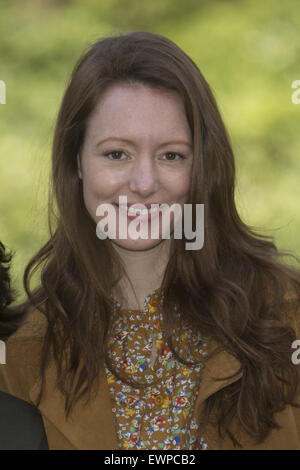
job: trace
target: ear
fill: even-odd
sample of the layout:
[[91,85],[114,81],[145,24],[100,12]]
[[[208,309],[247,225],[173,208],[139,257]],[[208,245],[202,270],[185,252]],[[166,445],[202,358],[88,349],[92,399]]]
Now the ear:
[[81,165],[80,160],[80,156],[78,151],[77,158],[78,174],[79,178],[82,179]]

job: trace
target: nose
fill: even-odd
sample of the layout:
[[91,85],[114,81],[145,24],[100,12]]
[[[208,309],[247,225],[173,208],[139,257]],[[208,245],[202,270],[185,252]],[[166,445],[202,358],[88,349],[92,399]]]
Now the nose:
[[146,198],[154,193],[158,190],[159,186],[159,177],[157,169],[154,160],[149,156],[146,156],[136,159],[133,166],[129,181],[129,188],[133,193],[137,193],[143,197]]

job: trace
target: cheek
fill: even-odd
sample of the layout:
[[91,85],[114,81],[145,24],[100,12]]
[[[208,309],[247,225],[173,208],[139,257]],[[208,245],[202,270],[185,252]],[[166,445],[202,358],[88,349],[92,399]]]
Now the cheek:
[[88,197],[97,198],[102,200],[114,195],[115,192],[119,189],[122,184],[124,180],[124,175],[118,173],[111,170],[100,165],[89,165],[84,169],[83,176],[83,180],[84,192]]
[[173,177],[168,179],[167,185],[168,193],[173,196],[172,198],[182,202],[184,202],[188,199],[191,182],[191,171],[186,171],[184,172],[180,172],[176,175],[173,175]]
[[103,172],[93,172],[83,175],[83,197],[86,208],[95,221],[96,215],[96,210],[99,204],[108,202],[112,201],[119,186],[119,183],[115,179],[110,177]]

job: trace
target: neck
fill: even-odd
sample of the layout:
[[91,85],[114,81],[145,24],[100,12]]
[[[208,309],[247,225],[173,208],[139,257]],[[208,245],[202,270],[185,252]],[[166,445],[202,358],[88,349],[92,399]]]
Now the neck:
[[127,275],[133,286],[134,291],[133,293],[131,284],[125,276],[120,280],[119,284],[114,293],[114,295],[125,307],[133,309],[142,309],[145,297],[153,291],[160,287],[169,258],[170,240],[167,239],[150,249],[142,251],[138,251],[128,250],[115,244],[114,247],[123,262]]

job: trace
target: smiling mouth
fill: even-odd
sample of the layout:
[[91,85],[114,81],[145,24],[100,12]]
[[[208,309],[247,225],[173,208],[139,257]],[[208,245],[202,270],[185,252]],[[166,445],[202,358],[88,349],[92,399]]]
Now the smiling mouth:
[[[147,209],[143,209],[139,208],[129,207],[128,209],[127,207],[127,212],[129,216],[147,215],[151,215],[158,212],[160,208],[156,207]],[[120,209],[126,211],[126,207],[127,206],[120,206]]]
[[140,207],[140,204],[124,205],[115,204],[115,206],[119,208],[121,210],[127,213],[127,215],[132,217],[152,215],[157,213],[160,210],[158,203],[153,204],[144,204],[144,208]]

